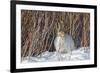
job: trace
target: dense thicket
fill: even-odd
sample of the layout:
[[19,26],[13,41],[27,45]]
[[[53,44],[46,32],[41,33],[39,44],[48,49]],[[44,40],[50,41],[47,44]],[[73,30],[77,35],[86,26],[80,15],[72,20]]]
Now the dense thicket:
[[43,52],[48,50],[51,51],[55,51],[54,44],[55,43],[53,43],[56,36],[57,30],[59,27],[60,29],[60,31],[64,31],[66,33],[70,35],[72,35],[73,38],[75,42],[76,47],[86,47],[90,45],[90,14],[88,13],[83,13],[67,12],[63,12],[41,11],[24,10],[22,10],[21,13],[21,55],[22,57],[29,56],[34,56],[39,54]]

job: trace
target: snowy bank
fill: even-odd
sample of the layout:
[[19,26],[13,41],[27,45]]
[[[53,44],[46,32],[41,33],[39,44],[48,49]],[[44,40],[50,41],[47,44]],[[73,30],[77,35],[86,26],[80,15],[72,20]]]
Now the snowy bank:
[[49,51],[44,52],[38,56],[34,57],[30,56],[32,57],[24,57],[22,63],[30,62],[34,62],[32,63],[37,62],[45,62],[58,61],[73,61],[82,60],[86,60],[90,59],[90,48],[88,47],[80,47],[82,48],[77,48],[79,49],[74,50],[70,53],[66,53],[62,54],[55,52],[47,52]]

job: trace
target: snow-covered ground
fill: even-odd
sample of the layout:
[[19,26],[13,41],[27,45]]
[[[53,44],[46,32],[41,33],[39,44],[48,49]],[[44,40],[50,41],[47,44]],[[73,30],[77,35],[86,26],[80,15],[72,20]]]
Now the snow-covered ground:
[[90,48],[88,47],[82,47],[76,50],[71,51],[73,52],[61,54],[56,52],[47,52],[49,51],[44,52],[40,55],[36,57],[27,57],[23,58],[22,64],[23,63],[30,62],[34,62],[32,63],[37,62],[45,62],[58,61],[69,61],[82,60],[88,60],[90,57]]

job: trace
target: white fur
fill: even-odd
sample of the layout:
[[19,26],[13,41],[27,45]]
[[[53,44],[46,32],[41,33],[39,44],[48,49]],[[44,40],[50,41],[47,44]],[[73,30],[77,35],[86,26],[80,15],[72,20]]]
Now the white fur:
[[70,35],[67,34],[66,33],[64,37],[58,36],[55,38],[54,43],[55,48],[57,52],[62,53],[66,53],[70,52],[75,49],[75,46],[74,41]]

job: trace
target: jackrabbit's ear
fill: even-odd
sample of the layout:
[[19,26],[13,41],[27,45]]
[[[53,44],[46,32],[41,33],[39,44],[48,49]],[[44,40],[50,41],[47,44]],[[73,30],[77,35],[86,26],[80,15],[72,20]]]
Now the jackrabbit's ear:
[[57,34],[59,31],[58,22],[55,26],[56,32]]
[[57,28],[57,32],[61,31],[60,30],[60,23],[58,23]]

